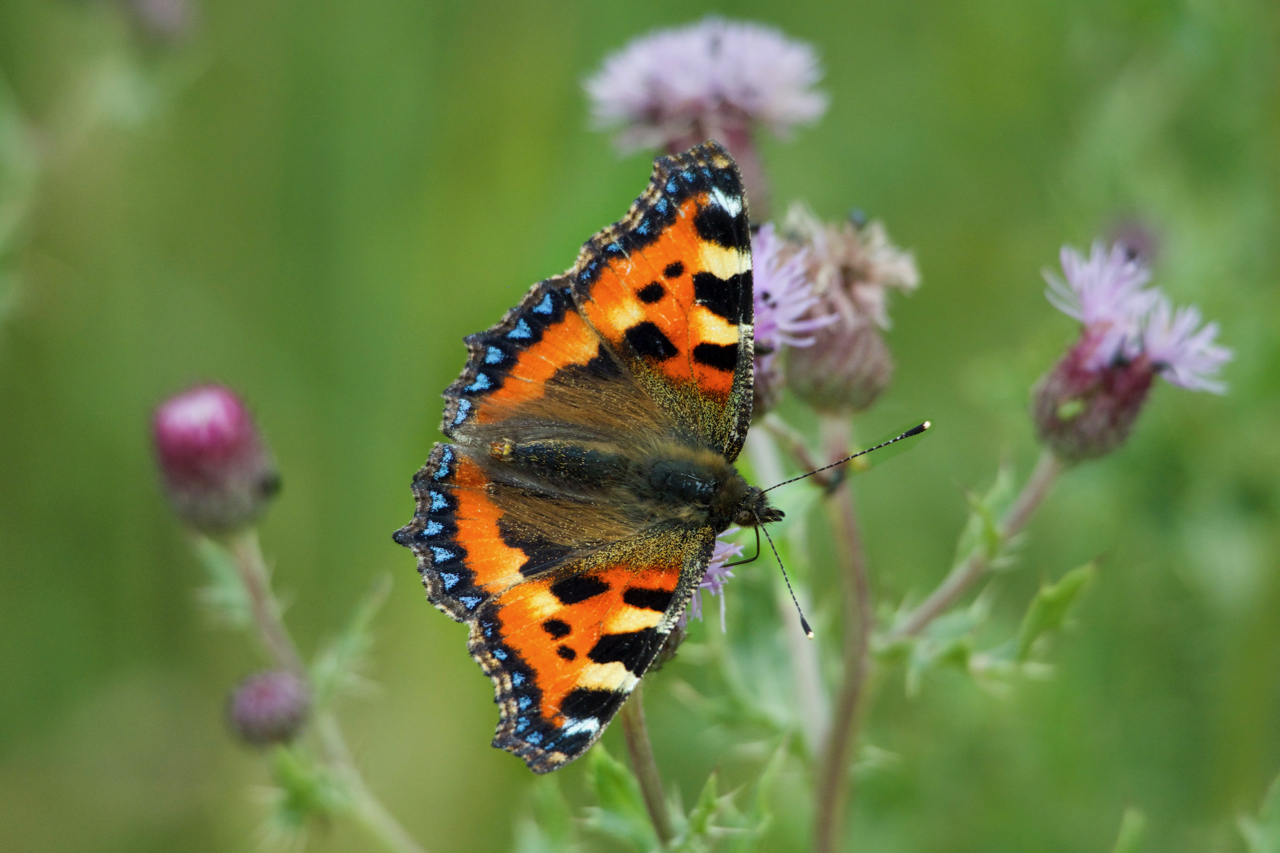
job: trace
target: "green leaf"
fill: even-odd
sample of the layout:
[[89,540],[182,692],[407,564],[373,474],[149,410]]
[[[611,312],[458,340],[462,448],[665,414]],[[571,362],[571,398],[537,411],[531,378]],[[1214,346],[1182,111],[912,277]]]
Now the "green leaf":
[[526,813],[516,824],[515,833],[514,853],[565,853],[578,848],[578,839],[569,804],[565,799],[555,776],[543,776],[534,782],[530,795],[530,813]]
[[970,514],[957,544],[954,563],[957,567],[976,551],[981,551],[988,560],[995,560],[1004,544],[1000,534],[999,521],[1011,503],[1015,493],[1012,471],[1003,465],[998,471],[993,485],[983,494],[968,492],[966,496]]
[[1128,807],[1123,816],[1118,838],[1111,853],[1138,853],[1145,829],[1146,821],[1145,814],[1139,809],[1135,807]]
[[321,766],[314,763],[301,751],[282,746],[275,752],[272,767],[273,777],[277,787],[274,793],[274,806],[266,830],[268,836],[287,845],[295,845],[313,819],[329,817],[349,807],[350,798],[338,782]]
[[689,816],[685,839],[685,843],[680,846],[684,849],[689,849],[691,840],[702,839],[709,835],[721,806],[718,796],[718,774],[714,771],[709,775]]
[[1016,660],[1025,662],[1035,641],[1045,633],[1060,627],[1074,601],[1097,573],[1096,562],[1091,562],[1066,573],[1057,583],[1042,586],[1030,604],[1022,622],[1017,639]]
[[967,609],[952,611],[941,616],[930,624],[910,648],[906,671],[906,692],[913,697],[918,693],[924,673],[945,666],[953,666],[968,671],[970,659],[974,651],[973,632],[985,622],[990,612],[990,596],[981,593]]
[[1269,788],[1257,817],[1243,816],[1239,817],[1239,829],[1245,841],[1248,853],[1280,853],[1280,777],[1278,777]]
[[597,833],[628,844],[635,849],[645,851],[656,849],[660,846],[649,818],[638,781],[627,767],[615,759],[598,742],[587,757],[587,786],[594,794],[598,805],[587,809],[584,825]]
[[338,693],[357,688],[363,684],[360,672],[372,643],[371,623],[387,599],[392,585],[390,575],[380,575],[359,604],[342,633],[324,649],[311,666],[311,677],[316,707],[322,707]]
[[244,628],[251,624],[252,616],[251,604],[233,556],[224,546],[207,537],[200,536],[195,539],[195,550],[198,558],[205,569],[209,583],[198,592],[201,603],[214,614],[215,618],[232,627]]

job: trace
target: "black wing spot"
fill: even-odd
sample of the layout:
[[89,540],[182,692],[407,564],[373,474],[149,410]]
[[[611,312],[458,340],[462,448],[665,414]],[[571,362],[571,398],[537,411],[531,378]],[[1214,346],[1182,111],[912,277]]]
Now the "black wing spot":
[[572,661],[576,659],[577,655],[575,650],[567,646],[562,645],[557,648],[558,656],[567,661]]
[[663,273],[664,277],[668,279],[677,278],[684,274],[684,267],[683,263],[679,261],[675,261],[666,266]]
[[653,627],[639,631],[626,633],[608,634],[601,636],[587,656],[595,663],[621,662],[632,674],[640,675],[656,653],[664,638]]
[[732,276],[728,279],[722,279],[709,272],[701,272],[694,275],[694,291],[696,303],[704,306],[717,315],[736,325],[742,321],[742,296],[744,281],[744,275],[740,273]]
[[552,618],[545,621],[542,624],[543,629],[554,639],[560,639],[571,633],[571,628],[567,623],[559,619]]
[[701,238],[727,248],[736,248],[746,241],[739,236],[746,233],[745,220],[740,228],[737,219],[719,205],[705,205],[696,215],[694,220],[695,228]]
[[609,720],[616,712],[628,694],[609,690],[582,688],[576,688],[567,695],[560,706],[560,712],[566,716],[577,719],[593,717],[603,722]]
[[550,591],[560,602],[567,605],[575,604],[601,594],[609,590],[609,585],[597,577],[590,575],[573,575],[551,584]]
[[700,364],[720,370],[731,372],[736,369],[738,360],[738,344],[721,345],[703,342],[697,345],[693,351],[693,359]]
[[666,294],[665,288],[659,283],[654,281],[644,287],[637,292],[637,295],[642,302],[646,304],[653,304],[660,301]]
[[674,592],[658,589],[633,588],[626,589],[623,596],[624,603],[637,608],[665,612],[669,606],[673,597]]
[[624,335],[627,342],[636,354],[642,358],[658,361],[664,361],[676,355],[679,351],[675,345],[670,341],[657,325],[650,321],[643,321],[627,329]]

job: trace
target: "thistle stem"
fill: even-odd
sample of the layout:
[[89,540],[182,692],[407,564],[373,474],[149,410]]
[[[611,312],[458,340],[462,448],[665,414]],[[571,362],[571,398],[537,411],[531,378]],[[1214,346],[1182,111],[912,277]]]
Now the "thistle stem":
[[[952,571],[937,589],[912,611],[886,639],[889,643],[917,635],[935,619],[950,609],[970,587],[986,574],[990,566],[990,558],[985,550],[977,550]],[[1022,530],[1051,490],[1058,476],[1064,469],[1064,463],[1052,451],[1045,449],[1042,453],[1031,475],[1012,505],[1000,522],[998,532],[1000,544],[1005,544]]]
[[657,837],[663,848],[667,848],[675,836],[660,775],[657,767],[648,733],[643,706],[642,685],[638,684],[620,711],[620,716],[633,769],[636,776]]
[[[814,853],[831,853],[838,848],[847,803],[852,791],[850,764],[856,745],[865,688],[871,665],[870,640],[874,620],[867,564],[851,488],[847,485],[835,491],[827,504],[842,571],[845,630],[842,655],[844,676],[818,773],[814,841]],[[821,425],[825,454],[833,460],[847,455],[851,437],[851,425],[848,418],[824,417]]]
[[[250,601],[254,622],[263,645],[275,665],[309,681],[309,674],[296,645],[283,620],[282,610],[271,586],[269,569],[262,551],[256,529],[251,528],[229,538],[227,543]],[[352,812],[358,821],[392,853],[426,853],[425,849],[413,839],[368,787],[356,766],[337,719],[331,710],[322,707],[315,713],[314,728],[325,763],[343,782],[352,802]]]
[[[818,644],[806,635],[796,617],[792,600],[778,589],[777,606],[788,648],[804,739],[811,756],[818,756],[826,740],[830,724],[829,705],[822,679]],[[771,484],[782,482],[786,477],[779,453],[779,443],[784,444],[805,470],[812,470],[820,466],[804,463],[809,456],[802,439],[784,422],[770,414],[764,420],[765,430],[753,430],[747,435],[746,448],[754,473],[761,483]],[[792,546],[791,554],[804,553],[804,520],[797,520],[787,537]]]
[[256,528],[250,528],[232,536],[228,543],[251,606],[254,624],[265,650],[275,665],[307,680],[308,674],[302,658],[284,623],[280,606],[272,591],[269,570],[262,552]]

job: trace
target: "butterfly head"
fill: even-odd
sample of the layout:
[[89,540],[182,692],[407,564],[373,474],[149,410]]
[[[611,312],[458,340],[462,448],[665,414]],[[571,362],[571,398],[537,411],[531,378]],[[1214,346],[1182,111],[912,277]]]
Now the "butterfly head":
[[768,504],[768,500],[763,490],[755,486],[749,486],[734,512],[734,524],[741,526],[755,526],[780,521],[784,516],[783,511]]

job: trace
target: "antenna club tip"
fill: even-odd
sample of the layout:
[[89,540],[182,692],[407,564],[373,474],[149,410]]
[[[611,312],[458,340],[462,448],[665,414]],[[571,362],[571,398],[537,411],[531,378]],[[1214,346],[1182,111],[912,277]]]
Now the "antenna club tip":
[[807,639],[812,640],[815,638],[815,633],[811,630],[807,630],[806,635]]
[[812,640],[815,636],[813,630],[802,614],[801,619],[801,626],[807,638]]
[[926,421],[922,423],[921,428],[923,430],[927,430],[932,427],[932,423],[930,421]]

